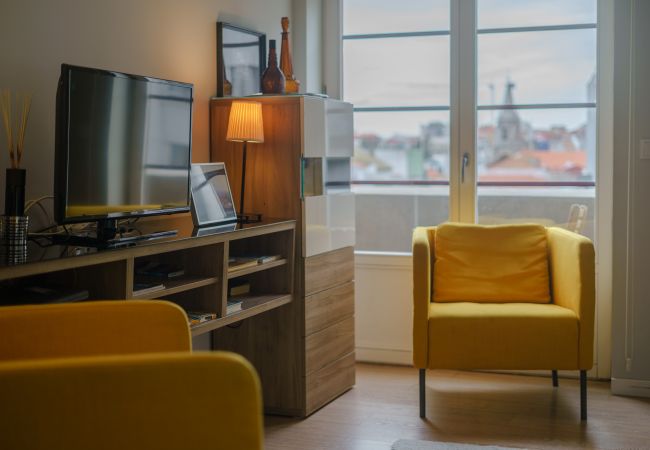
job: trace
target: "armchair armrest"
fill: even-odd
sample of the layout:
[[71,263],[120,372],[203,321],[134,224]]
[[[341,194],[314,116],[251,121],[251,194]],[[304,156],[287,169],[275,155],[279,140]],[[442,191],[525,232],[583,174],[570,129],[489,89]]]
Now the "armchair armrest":
[[594,320],[595,316],[595,255],[593,243],[587,238],[560,228],[551,227],[547,229],[553,302],[560,306],[573,310],[579,318],[579,349],[578,364],[580,370],[589,370],[593,365]]
[[433,280],[432,276],[433,272],[435,227],[418,227],[414,230],[412,239],[413,303],[414,308],[413,325],[413,363],[416,368],[426,368],[428,364],[428,353],[427,349],[428,339],[428,329],[429,307],[432,296]]
[[0,361],[98,355],[191,351],[191,337],[186,315],[180,306],[165,301],[145,300],[111,300],[61,304],[14,306],[0,308]]
[[225,352],[195,353],[180,352],[141,355],[84,357],[4,362],[0,364],[0,449],[26,449],[107,450],[111,449],[166,450],[189,448],[208,450],[262,449],[263,440],[262,409],[259,380],[252,366],[240,356]]

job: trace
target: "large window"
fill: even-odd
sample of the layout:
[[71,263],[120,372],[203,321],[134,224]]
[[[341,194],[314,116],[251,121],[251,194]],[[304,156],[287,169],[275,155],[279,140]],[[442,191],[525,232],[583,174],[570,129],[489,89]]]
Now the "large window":
[[596,153],[596,0],[373,0],[344,0],[343,24],[343,94],[355,107],[355,157],[353,161],[353,177],[357,200],[358,249],[381,251],[410,251],[410,231],[416,225],[433,225],[449,219],[484,223],[529,222],[561,225],[593,237]]

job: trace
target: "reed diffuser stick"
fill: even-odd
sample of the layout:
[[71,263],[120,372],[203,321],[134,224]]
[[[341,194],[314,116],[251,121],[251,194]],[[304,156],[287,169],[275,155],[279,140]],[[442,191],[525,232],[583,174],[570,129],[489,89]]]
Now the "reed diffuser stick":
[[[31,107],[31,94],[16,95],[16,120],[19,120],[18,127],[16,131],[16,140],[14,143],[14,129],[12,109],[12,99],[11,92],[7,89],[0,91],[0,108],[2,115],[7,141],[7,145],[12,169],[16,169],[20,167],[24,150],[24,141],[26,128]],[[20,115],[18,110],[20,107]]]
[[21,163],[24,147],[24,142],[25,132],[29,115],[31,104],[31,95],[27,94],[23,94],[22,99],[22,113],[20,119],[20,126],[18,136],[16,154],[17,152],[17,162],[16,166],[19,167]]
[[11,121],[11,92],[7,89],[5,89],[0,92],[0,108],[1,108],[6,135],[7,141],[7,145],[9,153],[11,164],[11,168],[16,168],[16,164],[13,147],[13,127]]

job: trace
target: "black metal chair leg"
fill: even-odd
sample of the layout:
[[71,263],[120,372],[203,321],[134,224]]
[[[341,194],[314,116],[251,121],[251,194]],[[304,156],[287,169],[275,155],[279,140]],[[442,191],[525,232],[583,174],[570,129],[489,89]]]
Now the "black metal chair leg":
[[580,370],[580,401],[581,421],[586,421],[587,419],[587,370]]
[[558,387],[559,385],[558,378],[558,374],[557,370],[552,370],[552,383],[553,387]]
[[419,369],[419,397],[420,417],[425,419],[426,415],[426,397],[425,393],[426,381],[426,369]]

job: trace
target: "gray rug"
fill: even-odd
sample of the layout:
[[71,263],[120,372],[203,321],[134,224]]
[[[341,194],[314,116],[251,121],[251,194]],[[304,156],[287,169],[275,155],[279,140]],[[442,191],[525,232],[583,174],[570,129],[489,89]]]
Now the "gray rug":
[[458,443],[440,442],[436,442],[417,440],[397,440],[392,446],[392,450],[524,450],[511,447],[506,447],[486,445],[487,446]]

